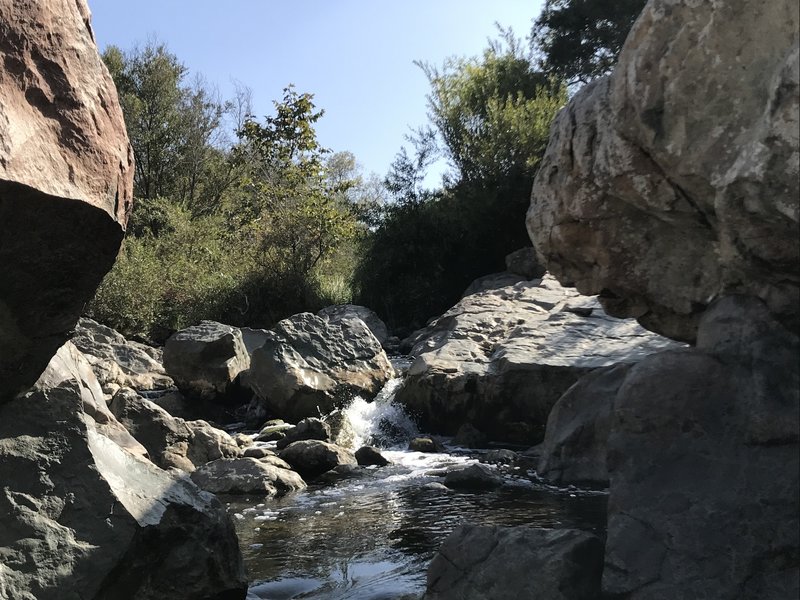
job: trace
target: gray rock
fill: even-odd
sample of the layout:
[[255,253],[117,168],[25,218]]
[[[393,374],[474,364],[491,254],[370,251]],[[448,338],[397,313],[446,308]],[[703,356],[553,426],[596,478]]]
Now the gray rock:
[[631,366],[622,364],[597,370],[583,377],[560,398],[553,408],[548,419],[545,437],[541,447],[537,471],[539,475],[557,484],[585,484],[608,487],[608,472],[606,464],[607,442],[611,426],[611,411],[617,393]]
[[211,321],[204,321],[199,324],[177,332],[168,339],[164,348],[164,365],[167,372],[175,381],[176,385],[188,396],[208,400],[224,397],[230,393],[239,374],[250,367],[250,358],[245,347],[240,330],[223,324]]
[[510,527],[464,525],[455,530],[445,541],[428,568],[426,600],[500,600],[523,599],[572,600],[597,600],[600,596],[600,582],[603,560],[603,544],[596,536],[582,531],[566,529],[556,530]]
[[317,315],[335,323],[339,322],[344,319],[348,319],[357,318],[362,320],[382,346],[385,346],[388,338],[388,330],[385,324],[376,313],[366,307],[352,304],[345,304],[343,305],[334,305],[326,307],[318,311]]
[[133,156],[114,84],[98,53],[85,0],[28,4],[4,0],[0,4],[0,17],[4,71],[0,92],[0,254],[0,403],[31,388],[60,346],[69,339],[69,333],[116,257],[133,202]]
[[[492,440],[528,445],[539,443],[543,439],[546,422],[551,409],[561,395],[583,375],[596,368],[623,362],[636,362],[651,353],[681,345],[647,331],[632,320],[620,320],[607,316],[594,298],[581,297],[575,290],[563,287],[548,274],[540,281],[526,282],[465,297],[450,310],[412,337],[414,361],[395,398],[417,417],[422,430],[453,436],[465,422],[478,428]],[[576,306],[590,306],[594,309],[587,318],[563,309]]]
[[515,285],[520,282],[527,281],[528,278],[515,273],[504,272],[494,273],[480,277],[471,282],[462,295],[462,298],[478,293],[484,292]]
[[352,452],[344,448],[325,442],[317,440],[302,440],[291,444],[279,453],[279,457],[287,462],[304,477],[312,478],[341,465],[357,465],[357,460]]
[[445,477],[444,481],[444,485],[452,489],[483,490],[494,489],[503,485],[503,479],[491,469],[481,464],[473,464],[468,467],[449,471]]
[[451,442],[455,445],[470,448],[484,448],[488,441],[487,436],[471,424],[469,423],[464,423],[458,430]]
[[516,462],[518,458],[517,452],[507,449],[490,449],[481,459],[482,462],[494,464],[512,464]]
[[122,600],[159,600],[165,598],[245,598],[247,584],[236,535],[221,503],[212,495],[204,492],[177,472],[167,472],[129,452],[104,435],[93,415],[84,411],[83,387],[80,379],[46,375],[30,393],[0,406],[0,477],[4,490],[0,497],[0,554],[2,558],[0,596],[17,599],[58,600],[65,598],[112,598]]
[[699,316],[712,300],[724,294],[739,293],[760,297],[794,332],[800,330],[800,248],[796,242],[800,207],[798,167],[798,14],[795,1],[777,0],[764,5],[746,0],[695,3],[687,0],[650,0],[629,35],[613,75],[582,88],[553,122],[549,144],[535,181],[527,224],[535,246],[558,279],[586,294],[599,294],[609,315],[637,318],[645,327],[677,339],[694,340]]
[[359,465],[364,466],[369,466],[373,465],[381,467],[391,464],[376,448],[369,446],[364,446],[355,451],[355,457]]
[[260,459],[269,456],[277,456],[275,452],[266,448],[259,446],[251,446],[244,449],[242,453],[243,457]]
[[651,600],[690,595],[724,600],[797,597],[800,590],[797,558],[800,554],[800,523],[796,515],[800,498],[800,375],[798,365],[800,340],[770,317],[768,307],[752,297],[727,297],[711,305],[700,322],[697,349],[654,354],[632,368],[616,397],[608,446],[610,489],[604,591],[633,600]]
[[277,441],[277,449],[280,450],[292,443],[296,441],[311,439],[325,441],[331,441],[331,431],[329,425],[325,422],[318,418],[312,417],[300,420],[297,425],[289,429],[283,430],[284,436]]
[[218,494],[255,494],[275,497],[303,489],[307,486],[299,474],[286,468],[253,458],[235,458],[231,459],[219,459],[205,464],[194,471],[191,475],[192,481],[201,488],[210,492]]
[[181,392],[175,390],[148,399],[152,402],[168,412],[170,415],[188,420],[195,416],[198,411],[197,405],[187,399]]
[[436,453],[445,452],[445,448],[439,441],[429,437],[415,437],[410,440],[408,449],[412,451],[427,453]]
[[545,274],[546,270],[540,263],[535,250],[533,247],[525,247],[508,254],[505,258],[506,270],[510,273],[521,276],[528,280],[540,278]]
[[173,381],[167,375],[162,364],[161,350],[129,340],[113,329],[86,318],[80,318],[71,339],[71,340],[89,361],[102,386],[113,384],[120,387],[128,387],[140,390],[164,389],[173,386]]
[[294,426],[279,419],[276,419],[265,422],[261,429],[255,438],[255,441],[267,442],[270,441],[277,441],[283,439],[287,431],[291,430]]
[[335,323],[309,313],[301,313],[278,323],[265,343],[253,352],[251,366],[247,380],[264,408],[273,414],[292,421],[327,413],[347,403],[357,394],[368,399],[374,397],[393,374],[393,369],[379,342],[360,319],[343,319]]

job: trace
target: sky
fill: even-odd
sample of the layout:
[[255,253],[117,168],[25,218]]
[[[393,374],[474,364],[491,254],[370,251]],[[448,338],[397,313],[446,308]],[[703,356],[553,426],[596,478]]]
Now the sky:
[[[232,97],[236,80],[252,90],[254,114],[260,119],[272,112],[272,101],[282,98],[283,87],[293,82],[297,91],[313,93],[316,106],[326,111],[316,127],[320,144],[335,151],[351,151],[365,172],[384,176],[410,129],[426,124],[426,98],[429,88],[425,74],[413,63],[416,59],[440,66],[448,56],[479,56],[490,38],[497,34],[495,23],[512,28],[518,36],[526,36],[541,8],[542,0],[282,0],[135,0],[89,0],[97,43],[101,51],[110,44],[127,50],[153,39],[164,42],[192,74],[200,74],[226,98]],[[445,165],[437,165],[430,176],[438,178]]]

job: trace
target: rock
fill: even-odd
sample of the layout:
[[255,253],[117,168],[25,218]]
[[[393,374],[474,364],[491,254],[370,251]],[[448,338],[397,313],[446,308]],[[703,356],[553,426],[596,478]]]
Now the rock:
[[307,486],[299,474],[291,470],[270,464],[254,458],[234,458],[232,459],[220,459],[207,463],[196,470],[191,474],[191,478],[200,488],[216,494],[255,494],[273,497],[300,490]]
[[254,440],[248,435],[241,433],[237,433],[232,436],[233,439],[240,448],[248,448],[253,446]]
[[0,55],[3,65],[0,87],[0,282],[0,402],[29,389],[42,373],[53,355],[66,340],[84,307],[115,260],[132,205],[133,158],[114,84],[97,51],[85,0],[26,3],[0,1]]
[[430,437],[415,437],[410,440],[408,448],[411,451],[427,453],[438,453],[446,451],[443,445],[438,441]]
[[462,295],[462,298],[481,292],[484,292],[515,285],[520,282],[527,281],[527,278],[518,274],[506,272],[499,272],[480,277],[471,282]]
[[241,451],[237,443],[226,433],[213,427],[204,421],[188,421],[172,416],[157,405],[139,396],[130,388],[123,388],[113,397],[110,408],[112,412],[125,426],[146,448],[151,459],[155,464],[164,469],[175,468],[188,472],[207,462],[225,457],[238,457]]
[[127,339],[113,329],[86,318],[80,318],[71,339],[71,340],[89,361],[102,386],[114,384],[118,387],[128,387],[140,390],[166,389],[173,385],[173,381],[165,372],[160,350]]
[[525,247],[508,254],[505,258],[506,270],[510,273],[523,277],[527,280],[537,279],[544,276],[546,269],[540,265],[539,260],[533,247]]
[[595,600],[599,597],[603,555],[602,542],[592,534],[576,530],[566,529],[553,530],[522,527],[510,527],[463,525],[454,531],[445,541],[428,568],[426,600],[507,600],[513,598],[560,600]]
[[104,435],[96,416],[86,412],[81,381],[48,373],[60,370],[58,354],[34,390],[0,406],[0,479],[4,488],[0,498],[0,555],[2,559],[0,595],[7,598],[54,600],[65,598],[113,598],[123,600],[157,600],[165,598],[245,598],[247,583],[236,535],[223,506],[214,496],[201,491],[189,480],[175,472],[167,472],[129,452]]
[[735,293],[757,296],[795,333],[800,329],[800,247],[797,243],[799,201],[798,178],[798,15],[795,2],[780,0],[764,6],[744,0],[726,0],[710,3],[650,0],[629,35],[613,75],[581,88],[553,123],[549,144],[536,178],[527,223],[534,245],[558,279],[586,294],[599,294],[608,313],[620,317],[636,317],[646,328],[683,340],[694,340],[699,317],[713,299]]
[[168,374],[174,379],[177,386],[187,395],[206,400],[212,400],[230,395],[233,391],[238,375],[250,367],[250,358],[245,347],[240,330],[214,321],[203,321],[199,324],[175,333],[167,340],[164,349],[164,365]]
[[343,447],[351,447],[355,445],[356,439],[356,434],[353,425],[345,411],[341,409],[336,409],[323,417],[323,421],[327,424],[330,429],[330,437],[329,441]]
[[450,492],[450,488],[441,483],[437,482],[429,482],[422,485],[422,488],[425,489],[437,491]]
[[493,489],[503,485],[503,479],[492,470],[484,465],[480,464],[473,464],[465,468],[449,471],[445,477],[444,481],[444,485],[452,489],[485,490]]
[[243,457],[260,459],[269,456],[277,456],[275,452],[266,448],[259,446],[250,446],[243,450],[242,455]]
[[155,404],[165,410],[174,417],[178,417],[189,420],[197,414],[197,408],[195,404],[187,400],[185,396],[180,392],[176,390],[154,397],[148,399]]
[[284,437],[278,440],[276,449],[280,450],[292,443],[296,441],[311,439],[325,441],[331,441],[331,431],[329,425],[320,419],[311,417],[301,420],[297,425],[292,428],[283,431]]
[[334,484],[342,480],[358,478],[364,475],[364,470],[361,466],[352,464],[341,464],[336,466],[332,469],[315,478],[315,483],[327,485]]
[[379,452],[379,450],[371,446],[363,446],[356,451],[355,455],[358,465],[365,466],[369,466],[374,465],[380,467],[386,466],[391,463]]
[[333,323],[338,323],[345,319],[351,319],[356,318],[362,320],[378,341],[384,347],[389,337],[388,330],[385,324],[376,313],[366,307],[352,304],[331,305],[318,311],[317,315],[324,318]]
[[304,477],[312,478],[341,465],[357,465],[356,459],[352,452],[344,448],[325,442],[317,440],[303,440],[292,443],[279,453],[279,457],[288,463]]
[[269,412],[292,421],[327,413],[346,404],[357,394],[368,399],[375,396],[384,384],[393,374],[393,369],[379,343],[361,319],[343,319],[335,323],[309,313],[302,313],[279,322],[271,333],[269,340],[253,352],[248,381],[261,403]]
[[452,440],[452,444],[455,445],[468,448],[481,448],[485,447],[488,441],[488,437],[475,427],[469,423],[464,423],[458,430]]
[[582,484],[608,487],[608,472],[606,464],[607,442],[611,425],[611,410],[617,393],[631,366],[623,364],[594,371],[583,377],[560,398],[553,408],[548,419],[545,437],[541,448],[537,471],[539,475],[557,484]]
[[[636,362],[649,354],[664,349],[681,347],[676,343],[647,331],[631,320],[624,321],[607,316],[594,298],[581,297],[575,290],[563,287],[548,274],[540,281],[526,282],[465,297],[450,310],[412,337],[414,360],[402,385],[396,393],[396,400],[415,416],[423,430],[453,436],[463,424],[469,423],[484,432],[490,440],[532,445],[542,441],[549,411],[561,395],[581,377],[593,369],[621,362]],[[589,317],[582,317],[564,308],[589,305],[594,308]]]
[[797,559],[800,554],[800,524],[796,515],[800,496],[800,375],[797,358],[800,351],[800,339],[773,319],[767,306],[756,298],[740,296],[720,299],[708,308],[699,324],[697,348],[655,354],[633,367],[615,397],[608,447],[610,485],[608,529],[603,587],[606,593],[636,600],[692,596],[724,600],[744,598],[794,598],[800,593]]
[[505,465],[513,464],[517,461],[518,457],[517,453],[511,450],[505,449],[490,449],[481,459],[481,461],[492,464],[507,464]]

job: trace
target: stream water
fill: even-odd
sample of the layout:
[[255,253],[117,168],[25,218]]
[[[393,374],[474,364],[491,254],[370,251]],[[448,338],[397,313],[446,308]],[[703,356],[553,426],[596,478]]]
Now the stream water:
[[447,446],[448,453],[426,454],[404,450],[416,431],[413,424],[392,399],[399,380],[392,380],[372,404],[356,398],[346,412],[353,429],[353,449],[370,442],[383,447],[382,454],[393,463],[388,467],[363,469],[358,476],[331,483],[311,483],[306,490],[278,499],[225,498],[237,529],[251,583],[248,600],[278,600],[302,598],[349,600],[393,600],[419,598],[425,590],[426,567],[443,540],[460,524],[469,523],[584,529],[604,534],[606,495],[595,491],[556,488],[540,482],[530,465],[494,466],[507,483],[496,491],[468,493],[448,490],[440,484],[446,469],[479,461],[485,452]]

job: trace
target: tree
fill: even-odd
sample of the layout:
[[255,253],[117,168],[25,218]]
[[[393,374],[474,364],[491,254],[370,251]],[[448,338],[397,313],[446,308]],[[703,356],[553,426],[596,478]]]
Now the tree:
[[546,0],[543,11],[534,23],[531,38],[532,46],[542,54],[540,65],[544,71],[566,81],[571,85],[586,82],[610,72],[633,24],[645,5],[646,0]]

